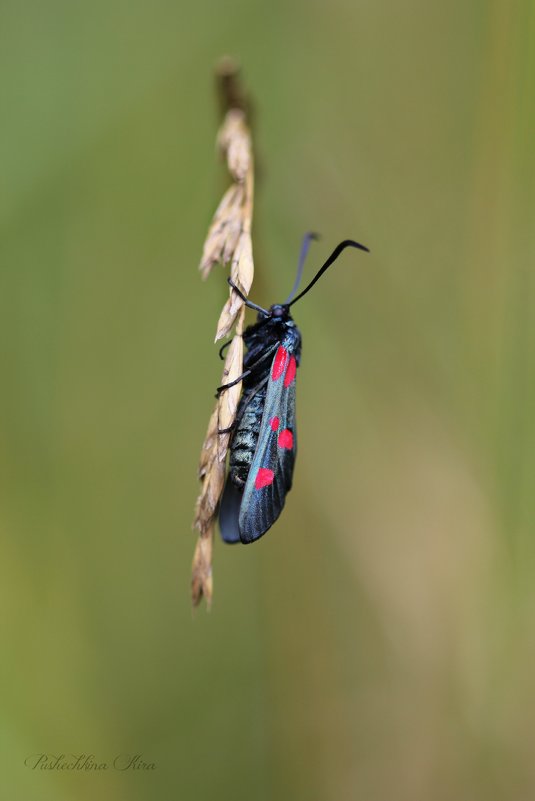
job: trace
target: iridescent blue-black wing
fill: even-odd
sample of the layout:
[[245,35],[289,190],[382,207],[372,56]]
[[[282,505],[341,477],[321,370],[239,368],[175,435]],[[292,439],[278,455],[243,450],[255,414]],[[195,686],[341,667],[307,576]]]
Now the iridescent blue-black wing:
[[242,543],[249,543],[261,537],[273,524],[281,513],[287,492],[291,489],[297,447],[295,413],[295,384],[297,363],[294,353],[295,340],[289,339],[278,348],[272,364],[258,441],[241,499],[238,522],[239,535]]

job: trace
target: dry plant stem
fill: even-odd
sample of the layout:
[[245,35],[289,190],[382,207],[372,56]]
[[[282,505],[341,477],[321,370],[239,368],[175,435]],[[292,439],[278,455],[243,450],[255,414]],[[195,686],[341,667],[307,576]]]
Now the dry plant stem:
[[[249,292],[254,274],[251,233],[253,210],[254,176],[251,134],[247,121],[245,97],[239,80],[236,66],[227,59],[217,71],[226,114],[218,135],[218,145],[226,160],[232,183],[224,195],[215,213],[207,235],[199,268],[204,279],[208,276],[215,263],[230,264],[230,275],[246,296]],[[194,526],[199,532],[192,568],[192,601],[195,607],[205,597],[209,607],[212,597],[212,556],[213,534],[218,506],[224,487],[226,458],[230,439],[230,432],[218,433],[231,427],[234,422],[241,392],[241,382],[220,393],[211,417],[201,452],[198,474],[202,484],[196,507]],[[243,371],[243,331],[245,308],[243,300],[231,289],[217,324],[216,341],[226,336],[234,329],[234,335],[227,352],[221,384],[231,384]]]

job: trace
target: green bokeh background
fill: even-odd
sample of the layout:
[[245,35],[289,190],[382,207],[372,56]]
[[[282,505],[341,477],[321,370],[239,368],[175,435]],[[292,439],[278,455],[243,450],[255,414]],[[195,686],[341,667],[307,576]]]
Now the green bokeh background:
[[[535,7],[529,0],[356,2],[155,2],[3,0],[0,14],[1,172],[1,352],[0,443],[2,556],[0,587],[3,624],[1,786],[9,801],[259,800],[326,801],[519,801],[535,797],[535,387],[534,254]],[[302,232],[312,228],[324,234],[306,265],[309,276],[339,240],[350,235],[371,246],[371,256],[348,253],[295,311],[305,341],[298,390],[300,450],[294,485],[283,516],[268,536],[250,548],[214,546],[214,608],[192,613],[188,597],[197,461],[221,368],[212,336],[227,287],[218,269],[204,285],[196,272],[205,232],[227,179],[213,148],[218,121],[212,82],[212,66],[224,52],[239,57],[256,106],[256,146],[261,168],[256,195],[254,300],[265,305],[284,299],[292,282]],[[85,773],[30,770],[23,760],[40,752],[94,754],[98,762],[140,752],[156,771]]]

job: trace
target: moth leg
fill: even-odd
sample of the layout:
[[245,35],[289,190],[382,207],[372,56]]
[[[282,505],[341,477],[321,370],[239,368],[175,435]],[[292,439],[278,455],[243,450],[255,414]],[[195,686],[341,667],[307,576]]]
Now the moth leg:
[[217,388],[215,397],[218,398],[221,393],[240,382],[247,376],[263,361],[273,354],[274,351],[277,347],[277,343],[271,347],[261,356],[246,370],[237,378],[233,381],[222,385]]
[[232,339],[222,345],[219,351],[219,356],[221,360],[225,359],[223,354],[225,350],[225,349],[229,347],[232,341]]
[[218,434],[224,434],[230,432],[237,427],[243,415],[248,404],[261,388],[262,389],[268,381],[269,377],[267,377],[262,381],[251,391],[245,395],[244,395],[237,414],[231,426],[224,429],[218,429]]
[[218,398],[221,393],[226,390],[234,386],[244,379],[247,376],[251,373],[251,368],[245,371],[233,381],[222,385],[217,388],[215,397]]
[[247,307],[257,311],[263,314],[264,316],[269,317],[271,316],[269,311],[255,304],[248,299],[230,277],[226,278],[228,283],[231,287],[242,300]]

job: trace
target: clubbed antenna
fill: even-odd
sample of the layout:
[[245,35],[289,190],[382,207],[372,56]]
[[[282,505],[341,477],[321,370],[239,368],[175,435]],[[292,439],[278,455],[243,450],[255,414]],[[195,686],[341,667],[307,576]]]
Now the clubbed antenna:
[[336,260],[345,248],[352,247],[360,249],[369,253],[369,249],[365,246],[352,240],[345,240],[337,246],[324,264],[320,269],[313,279],[303,291],[287,305],[291,306],[301,298],[308,292],[324,273]]
[[283,305],[288,305],[298,289],[302,276],[305,261],[312,240],[319,240],[319,234],[312,232],[307,232],[303,238],[299,259],[298,267],[294,284],[290,293]]

